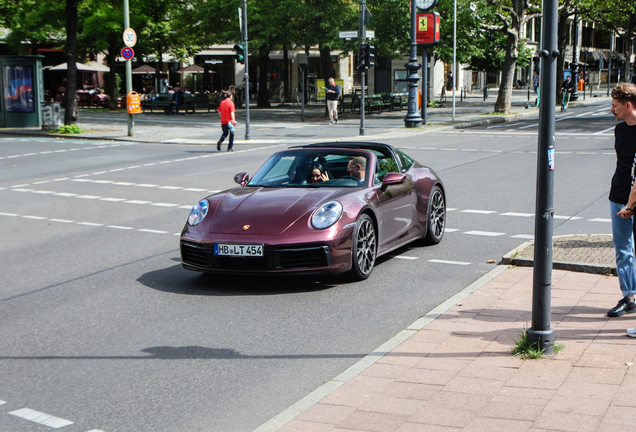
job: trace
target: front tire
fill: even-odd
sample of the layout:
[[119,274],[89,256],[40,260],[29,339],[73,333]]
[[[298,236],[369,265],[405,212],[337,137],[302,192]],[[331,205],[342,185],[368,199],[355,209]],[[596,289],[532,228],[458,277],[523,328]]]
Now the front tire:
[[429,198],[427,221],[427,233],[424,239],[425,244],[431,245],[438,244],[442,239],[444,234],[446,218],[446,211],[445,198],[439,186],[434,186],[431,191]]
[[351,254],[352,254],[352,268],[350,272],[350,277],[354,280],[360,281],[368,278],[372,272],[374,267],[377,250],[377,237],[374,225],[370,217],[365,214],[361,214],[357,221],[354,229]]

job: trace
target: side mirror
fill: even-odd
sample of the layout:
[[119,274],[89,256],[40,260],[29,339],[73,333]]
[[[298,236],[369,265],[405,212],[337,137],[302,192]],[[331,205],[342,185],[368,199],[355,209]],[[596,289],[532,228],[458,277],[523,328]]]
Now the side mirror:
[[237,174],[234,178],[235,182],[243,187],[245,187],[249,181],[249,174],[245,172],[244,172]]
[[386,174],[382,182],[383,186],[398,184],[404,183],[405,179],[406,176],[401,173],[391,172]]

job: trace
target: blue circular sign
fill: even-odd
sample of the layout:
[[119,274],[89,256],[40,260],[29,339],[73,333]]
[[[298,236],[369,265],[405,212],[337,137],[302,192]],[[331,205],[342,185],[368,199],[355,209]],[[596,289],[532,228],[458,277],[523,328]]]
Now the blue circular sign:
[[134,54],[134,52],[132,48],[128,47],[124,47],[121,52],[121,55],[124,59],[129,60],[133,58]]

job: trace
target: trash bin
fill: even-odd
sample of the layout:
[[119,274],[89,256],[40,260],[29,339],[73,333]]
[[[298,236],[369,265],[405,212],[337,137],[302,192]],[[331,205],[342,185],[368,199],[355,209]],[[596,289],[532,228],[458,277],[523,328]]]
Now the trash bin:
[[47,131],[58,129],[62,126],[61,111],[61,106],[59,102],[41,102],[42,118],[42,130]]

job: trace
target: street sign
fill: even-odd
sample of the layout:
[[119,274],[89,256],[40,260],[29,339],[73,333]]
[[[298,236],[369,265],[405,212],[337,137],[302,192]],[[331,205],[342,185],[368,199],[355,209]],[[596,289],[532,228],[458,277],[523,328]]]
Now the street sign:
[[416,39],[417,44],[421,48],[431,47],[439,43],[440,39],[440,17],[439,13],[435,12],[433,13],[421,13],[417,14]]
[[121,52],[121,55],[124,59],[129,60],[133,58],[134,56],[134,52],[132,48],[128,47],[124,47]]
[[[358,31],[340,31],[339,34],[339,38],[343,38],[347,39],[356,38],[358,37]],[[366,30],[365,34],[367,39],[368,38],[375,38],[375,31],[373,30]]]
[[124,31],[123,36],[123,40],[126,46],[131,47],[135,46],[137,39],[136,32],[131,28],[129,28]]
[[346,39],[353,38],[357,38],[358,36],[358,32],[356,31],[340,31],[339,34],[339,38],[348,38]]

